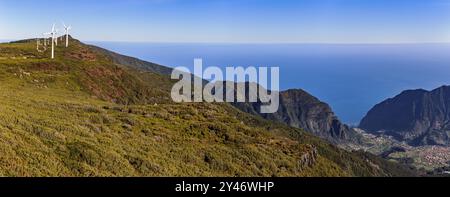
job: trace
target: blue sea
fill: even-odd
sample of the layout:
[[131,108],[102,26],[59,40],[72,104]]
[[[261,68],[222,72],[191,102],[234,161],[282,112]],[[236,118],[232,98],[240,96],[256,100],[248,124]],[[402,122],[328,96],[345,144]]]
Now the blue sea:
[[341,120],[348,124],[357,125],[370,108],[381,101],[394,96],[407,89],[426,89],[430,90],[446,84],[450,84],[450,44],[395,44],[390,45],[376,44],[257,44],[215,44],[139,43],[101,42],[90,42],[90,43],[124,54],[171,67],[184,66],[193,68],[193,58],[203,58],[203,66],[217,66],[221,67],[232,66],[280,66],[280,88],[284,90],[294,88],[302,88],[331,106]]

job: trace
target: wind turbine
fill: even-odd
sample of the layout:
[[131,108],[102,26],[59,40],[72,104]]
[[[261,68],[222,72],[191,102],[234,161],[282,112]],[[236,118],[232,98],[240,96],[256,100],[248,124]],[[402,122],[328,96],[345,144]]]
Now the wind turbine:
[[36,40],[36,48],[38,52],[42,52],[41,53],[46,51],[47,49],[45,44],[46,40],[45,42],[45,36],[44,39],[44,45],[42,50],[40,49],[41,45],[41,38],[37,37]]
[[39,51],[39,47],[40,43],[39,38],[36,38],[36,47],[37,51]]
[[55,28],[55,24],[53,24],[52,29],[52,31],[48,33],[44,33],[44,35],[50,35],[51,37],[51,42],[52,48],[51,55],[51,59],[54,59],[54,47],[55,49],[54,45],[57,44],[57,30]]
[[55,45],[58,46],[58,38],[57,40],[58,36],[57,38],[58,30],[58,29],[53,28],[55,27],[55,23],[53,26],[52,33],[53,31],[55,33],[55,37],[54,42],[55,40]]
[[72,27],[69,25],[70,26],[66,26],[64,22],[62,22],[64,27],[66,39],[66,47],[68,47],[68,43],[69,41],[68,37],[69,35],[69,31]]
[[45,33],[43,34],[44,36],[44,46],[47,46],[47,38]]

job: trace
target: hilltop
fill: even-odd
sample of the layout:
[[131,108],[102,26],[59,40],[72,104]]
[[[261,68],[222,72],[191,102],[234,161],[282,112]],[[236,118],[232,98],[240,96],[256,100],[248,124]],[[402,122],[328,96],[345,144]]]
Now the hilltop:
[[174,82],[167,76],[170,68],[124,56],[97,47],[86,45],[71,37],[69,48],[57,46],[55,59],[49,59],[49,50],[43,53],[37,52],[34,39],[0,44],[0,176],[7,176],[415,176],[415,172],[396,163],[384,160],[366,153],[345,151],[300,129],[267,120],[243,112],[228,104],[184,103],[172,103],[169,91]]
[[361,128],[374,133],[381,132],[394,137],[401,141],[404,141],[413,146],[424,145],[450,145],[449,121],[450,113],[450,86],[442,86],[431,91],[427,91],[422,89],[414,90],[407,90],[392,98],[386,100],[373,107],[362,120],[360,124]]

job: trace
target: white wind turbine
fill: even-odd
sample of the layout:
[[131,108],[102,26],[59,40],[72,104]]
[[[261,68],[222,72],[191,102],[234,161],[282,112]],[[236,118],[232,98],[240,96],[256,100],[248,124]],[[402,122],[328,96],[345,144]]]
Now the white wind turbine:
[[37,51],[39,51],[39,47],[40,43],[39,38],[36,38],[36,47]]
[[43,52],[47,50],[47,49],[45,44],[46,40],[44,36],[44,45],[42,50],[40,49],[41,45],[41,38],[37,37],[39,38],[36,38],[36,47],[37,51],[42,53]]
[[47,38],[45,33],[43,34],[44,36],[44,46],[47,46]]
[[58,36],[57,38],[58,33],[58,29],[53,28],[55,27],[55,25],[54,23],[52,31],[55,33],[55,37],[54,42],[55,40],[55,45],[58,46],[58,38],[57,40]]
[[54,45],[57,44],[57,30],[55,28],[55,24],[53,24],[52,29],[52,31],[48,33],[44,33],[44,35],[50,35],[51,37],[51,42],[52,48],[51,55],[51,59],[54,59],[54,47],[55,49]]
[[66,26],[64,22],[62,22],[64,27],[66,39],[66,47],[68,47],[68,43],[69,41],[68,37],[69,35],[69,31],[72,27],[69,25],[70,26]]

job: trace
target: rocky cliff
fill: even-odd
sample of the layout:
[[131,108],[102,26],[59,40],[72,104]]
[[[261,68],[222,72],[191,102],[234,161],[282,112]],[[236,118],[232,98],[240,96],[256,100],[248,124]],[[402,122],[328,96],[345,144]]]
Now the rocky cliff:
[[393,136],[399,140],[407,142],[412,145],[450,145],[450,86],[443,86],[431,91],[427,91],[422,89],[405,91],[393,98],[388,99],[373,107],[361,121],[360,127],[368,131],[379,133],[381,132]]
[[243,111],[258,115],[267,119],[285,123],[296,128],[301,128],[312,133],[317,136],[324,138],[332,142],[339,143],[345,141],[352,141],[356,140],[356,132],[345,124],[341,123],[332,110],[329,105],[323,102],[306,92],[300,89],[293,89],[280,92],[280,104],[279,109],[276,113],[270,114],[260,114],[259,111],[261,103],[235,103],[234,105]]

